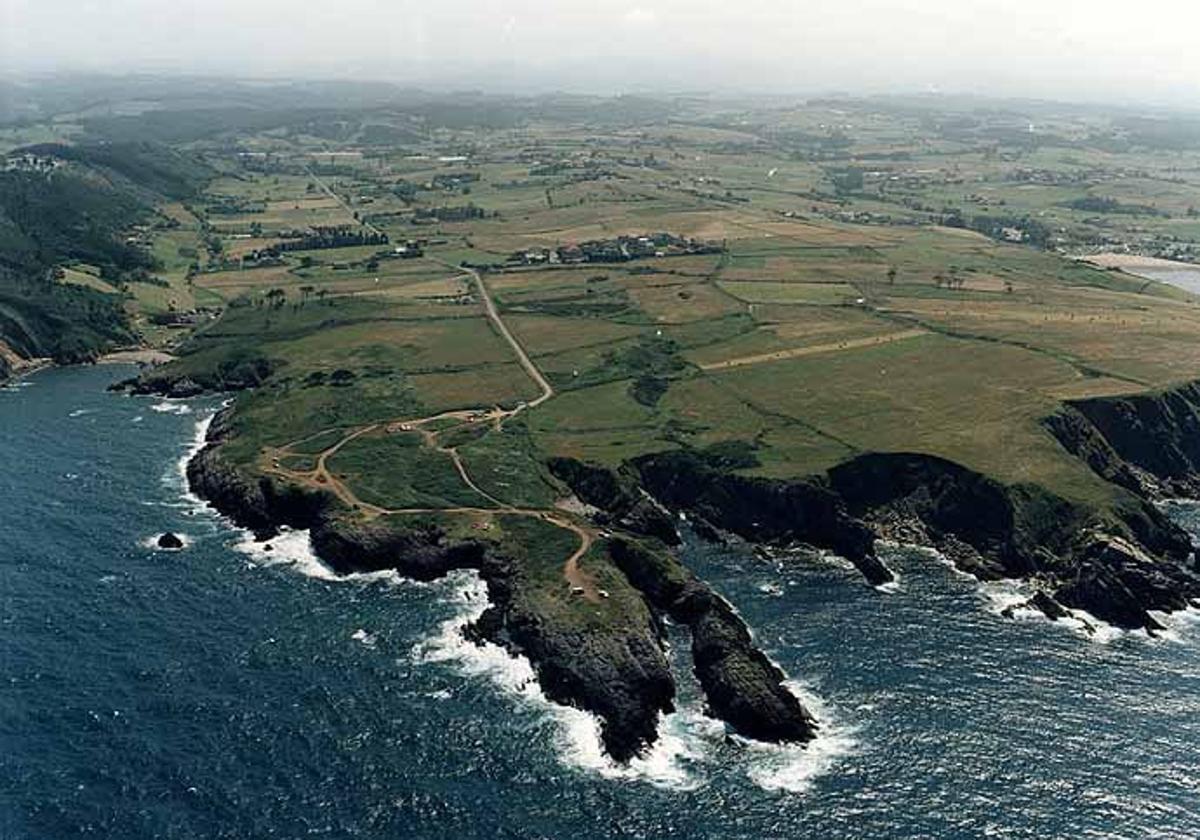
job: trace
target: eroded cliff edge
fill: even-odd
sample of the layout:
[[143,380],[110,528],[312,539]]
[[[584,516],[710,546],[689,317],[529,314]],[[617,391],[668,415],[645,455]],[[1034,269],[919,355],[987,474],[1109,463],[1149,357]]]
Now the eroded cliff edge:
[[1072,502],[1033,484],[1007,485],[942,458],[918,453],[876,453],[857,456],[819,475],[788,481],[744,475],[700,451],[680,450],[636,458],[615,471],[566,459],[552,460],[550,469],[583,499],[622,526],[651,533],[661,526],[658,519],[636,516],[646,494],[670,510],[685,513],[700,529],[727,532],[751,541],[784,545],[799,542],[849,558],[875,586],[893,579],[875,553],[875,541],[880,538],[935,547],[964,571],[982,580],[1021,579],[1036,581],[1039,593],[1029,604],[1056,619],[1064,606],[1085,611],[1117,627],[1153,631],[1161,627],[1151,612],[1169,612],[1200,603],[1200,573],[1188,535],[1151,502],[1164,496],[1194,493],[1200,486],[1200,384],[1155,395],[1099,399],[1069,404],[1045,423],[1061,444],[1114,486],[1110,503],[1100,506]]
[[[601,736],[608,753],[617,761],[627,761],[656,740],[660,716],[674,709],[675,683],[668,661],[661,617],[669,614],[691,627],[694,666],[712,711],[741,735],[767,741],[807,742],[817,733],[817,723],[784,685],[784,675],[755,647],[747,628],[731,607],[681,566],[656,539],[637,541],[614,534],[596,544],[617,575],[591,615],[561,608],[561,601],[544,598],[544,581],[535,580],[537,564],[526,555],[539,536],[520,532],[533,526],[531,518],[495,512],[510,539],[457,532],[435,514],[415,521],[362,520],[329,494],[302,489],[265,477],[249,477],[224,460],[221,447],[230,434],[228,408],[215,417],[205,447],[189,462],[187,473],[191,489],[236,523],[267,539],[281,526],[310,530],[312,545],[320,558],[340,574],[392,568],[413,579],[432,580],[458,569],[475,569],[487,584],[490,606],[467,631],[472,639],[496,643],[530,658],[544,693],[554,701],[588,710],[601,720]],[[554,582],[561,587],[561,556],[556,556]],[[659,533],[670,538],[675,533],[661,520]]]
[[362,522],[328,494],[299,489],[265,477],[250,479],[221,459],[228,411],[216,418],[206,447],[187,468],[192,489],[240,524],[265,536],[281,525],[310,529],[318,555],[340,573],[389,568],[418,579],[434,579],[454,569],[475,569],[487,583],[491,605],[469,634],[529,656],[548,697],[598,715],[606,748],[617,760],[627,760],[654,741],[659,718],[674,706],[675,684],[665,654],[663,618],[689,627],[694,667],[711,711],[744,736],[770,741],[807,742],[818,725],[784,685],[784,676],[755,646],[745,625],[730,605],[690,573],[666,548],[678,542],[675,514],[684,513],[701,533],[731,533],[757,543],[808,544],[846,557],[876,586],[894,577],[875,553],[878,538],[936,547],[960,569],[982,580],[1009,578],[1035,581],[1038,593],[1028,603],[1053,619],[1077,608],[1120,628],[1157,630],[1154,614],[1200,604],[1200,573],[1188,534],[1168,520],[1153,501],[1200,488],[1200,385],[1161,393],[1069,403],[1044,423],[1058,441],[1115,489],[1109,504],[1098,506],[1072,502],[1033,484],[1005,484],[941,458],[917,453],[862,454],[819,475],[788,481],[747,476],[726,460],[688,449],[641,456],[615,470],[567,459],[552,459],[550,471],[594,510],[593,519],[611,530],[598,547],[639,597],[622,603],[623,619],[580,627],[538,602],[519,540],[504,542],[451,532],[434,518],[420,523]]

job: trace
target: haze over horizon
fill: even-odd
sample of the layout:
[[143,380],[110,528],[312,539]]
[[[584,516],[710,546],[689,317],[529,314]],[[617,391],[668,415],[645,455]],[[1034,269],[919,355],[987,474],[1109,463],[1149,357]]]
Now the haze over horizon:
[[806,94],[836,91],[858,94],[928,91],[1185,106],[1200,103],[1200,54],[1191,42],[1200,26],[1200,6],[1175,0],[1144,0],[1132,15],[1127,4],[1078,0],[853,0],[806,9],[778,0],[746,0],[739,4],[698,4],[684,0],[599,0],[558,3],[550,11],[532,0],[473,0],[442,7],[408,1],[353,0],[296,11],[294,4],[271,0],[253,3],[184,0],[169,7],[146,0],[0,0],[0,74],[152,72],[304,79],[338,78],[394,82],[436,88],[469,86],[489,91],[534,92],[553,90],[602,93],[677,90]]

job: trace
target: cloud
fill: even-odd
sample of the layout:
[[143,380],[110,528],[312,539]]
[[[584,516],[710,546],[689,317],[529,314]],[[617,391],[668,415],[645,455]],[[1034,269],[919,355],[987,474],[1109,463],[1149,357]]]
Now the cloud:
[[652,27],[657,23],[658,17],[656,10],[641,7],[635,7],[628,10],[623,16],[623,22],[627,25],[633,27]]

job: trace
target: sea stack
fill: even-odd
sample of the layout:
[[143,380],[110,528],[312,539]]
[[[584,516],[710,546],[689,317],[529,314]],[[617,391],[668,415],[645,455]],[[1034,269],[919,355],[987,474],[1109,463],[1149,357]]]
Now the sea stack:
[[159,537],[157,541],[157,546],[162,549],[173,550],[178,550],[183,548],[184,544],[180,537],[170,532],[166,532]]

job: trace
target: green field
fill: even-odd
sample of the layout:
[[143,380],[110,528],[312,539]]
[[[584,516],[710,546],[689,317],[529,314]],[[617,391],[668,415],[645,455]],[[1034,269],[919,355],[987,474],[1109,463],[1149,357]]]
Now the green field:
[[[81,258],[63,266],[66,287],[119,295],[145,341],[174,348],[180,359],[147,377],[237,391],[223,456],[245,476],[329,490],[353,517],[436,522],[454,536],[496,541],[521,560],[530,610],[593,629],[647,609],[609,560],[603,537],[546,464],[561,455],[616,469],[654,452],[738,451],[740,473],[777,479],[808,479],[866,453],[918,453],[939,456],[1006,484],[1035,485],[1101,514],[1129,498],[1064,450],[1043,425],[1067,400],[1164,388],[1200,378],[1200,301],[1176,288],[1076,259],[1100,252],[1200,260],[1200,144],[1168,149],[1133,140],[1124,118],[1065,108],[1033,118],[1043,134],[1018,133],[1003,110],[938,110],[884,100],[767,106],[682,100],[629,124],[591,116],[524,118],[506,126],[413,124],[404,113],[340,114],[337,132],[317,137],[308,123],[198,135],[182,143],[212,170],[205,187],[184,199],[164,200],[134,236],[152,255],[150,275],[120,283]],[[664,233],[703,248],[638,251],[596,262],[575,262],[590,240]],[[594,541],[580,565],[612,598],[583,604],[563,577],[583,535]],[[297,238],[330,226],[390,241],[291,251]],[[401,259],[394,246],[411,242],[421,257]],[[404,141],[377,142],[384,128]]]

